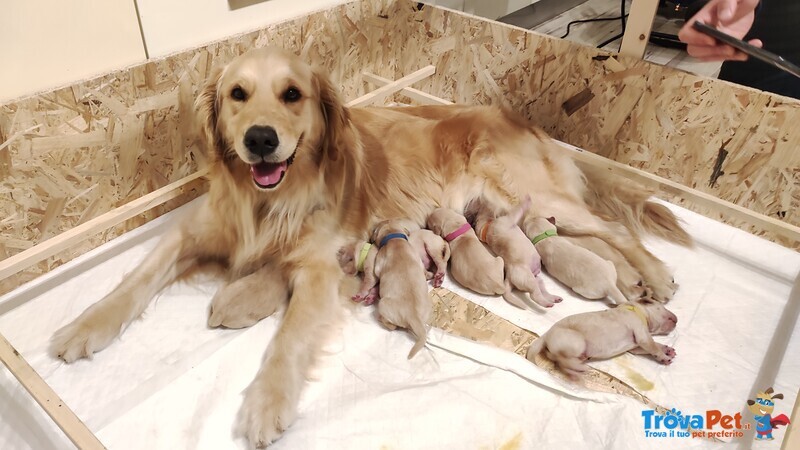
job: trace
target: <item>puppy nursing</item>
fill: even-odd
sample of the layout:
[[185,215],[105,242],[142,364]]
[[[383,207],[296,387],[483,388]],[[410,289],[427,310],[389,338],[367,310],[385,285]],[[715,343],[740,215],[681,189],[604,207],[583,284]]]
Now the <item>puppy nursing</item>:
[[539,254],[548,273],[569,287],[578,294],[588,299],[601,299],[609,296],[614,303],[620,304],[628,301],[617,287],[617,274],[613,263],[582,247],[577,246],[562,237],[558,236],[555,225],[543,218],[529,217],[524,221],[524,232],[530,238]]
[[529,294],[532,300],[541,306],[549,308],[563,299],[547,292],[542,279],[538,276],[541,271],[541,259],[534,246],[518,225],[523,215],[531,207],[529,196],[523,203],[505,215],[493,218],[490,209],[482,205],[476,219],[476,229],[480,230],[480,240],[486,243],[492,251],[504,260],[506,290],[503,296],[508,302],[520,308],[525,308],[525,304],[512,292],[514,288]]
[[376,227],[373,234],[373,241],[379,243],[374,269],[375,276],[380,280],[378,310],[381,322],[389,329],[400,327],[412,330],[417,339],[407,358],[412,358],[424,346],[427,336],[426,324],[432,313],[432,306],[429,300],[425,269],[417,253],[408,241],[409,230],[396,221],[386,221]]
[[340,265],[345,273],[349,275],[355,275],[359,273],[363,273],[363,278],[357,293],[352,296],[352,300],[359,302],[363,301],[366,305],[372,304],[377,298],[378,293],[376,288],[377,280],[374,273],[374,266],[378,248],[369,242],[364,240],[360,240],[340,249],[337,254]]
[[573,315],[560,320],[530,346],[527,353],[527,359],[535,363],[535,356],[543,352],[551,360],[563,371],[574,378],[590,368],[584,362],[590,359],[604,359],[613,357],[628,351],[639,354],[650,354],[661,364],[670,364],[675,356],[675,351],[672,347],[654,342],[652,335],[669,334],[675,327],[678,318],[661,304],[651,300],[643,299],[608,310]]
[[480,242],[475,232],[464,217],[455,211],[447,208],[438,208],[427,218],[427,225],[430,230],[439,235],[449,242],[451,258],[451,274],[456,281],[468,289],[484,295],[499,295],[505,293],[504,272],[504,262],[502,258],[493,256]]

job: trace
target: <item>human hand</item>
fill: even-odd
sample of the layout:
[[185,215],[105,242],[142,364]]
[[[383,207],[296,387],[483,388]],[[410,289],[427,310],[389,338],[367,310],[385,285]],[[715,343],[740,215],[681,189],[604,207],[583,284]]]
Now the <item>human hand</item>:
[[[692,56],[704,61],[711,61],[732,60],[743,61],[747,59],[747,55],[726,44],[721,43],[711,37],[696,30],[692,26],[695,21],[700,21],[734,37],[742,39],[750,29],[754,20],[754,11],[760,0],[711,0],[690,19],[686,23],[678,34],[680,40],[687,44],[687,53]],[[758,39],[753,39],[748,42],[756,47],[760,47],[764,44]]]

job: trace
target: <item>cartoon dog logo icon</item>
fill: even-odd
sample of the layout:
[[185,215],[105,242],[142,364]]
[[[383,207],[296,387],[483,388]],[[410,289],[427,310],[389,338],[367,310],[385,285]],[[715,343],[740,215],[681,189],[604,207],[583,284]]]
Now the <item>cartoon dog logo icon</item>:
[[787,415],[781,414],[773,418],[771,415],[774,409],[774,399],[784,399],[783,394],[778,393],[774,393],[773,388],[769,387],[766,391],[758,393],[755,400],[747,400],[748,410],[753,413],[756,424],[756,440],[773,440],[772,431],[780,425],[786,426],[791,423]]

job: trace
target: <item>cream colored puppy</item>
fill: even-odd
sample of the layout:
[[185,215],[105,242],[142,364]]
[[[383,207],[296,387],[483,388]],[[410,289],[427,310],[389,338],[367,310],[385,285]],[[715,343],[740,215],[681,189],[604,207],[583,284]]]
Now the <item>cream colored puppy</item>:
[[362,281],[357,292],[350,298],[354,301],[359,302],[363,301],[366,305],[370,305],[377,299],[378,291],[376,287],[377,281],[374,272],[374,267],[376,256],[378,252],[377,247],[368,241],[360,240],[362,241],[356,241],[340,249],[337,254],[340,265],[345,273],[349,275],[355,275],[359,273],[363,273]]
[[275,313],[280,307],[287,305],[289,297],[288,281],[282,273],[273,265],[268,263],[256,272],[238,279],[219,288],[212,300],[208,322],[209,327],[246,328]]
[[428,290],[424,267],[418,254],[408,241],[409,229],[403,225],[403,221],[390,221],[381,222],[375,229],[371,239],[379,245],[374,268],[375,276],[380,280],[379,289],[380,298],[377,308],[381,322],[389,329],[400,327],[412,330],[417,339],[415,344],[409,353],[408,358],[412,358],[424,346],[427,336],[426,324],[432,315],[432,306],[428,296]]
[[510,303],[520,308],[525,308],[526,304],[513,293],[514,288],[530,295],[531,299],[541,306],[549,308],[563,299],[547,292],[542,279],[538,276],[541,271],[541,259],[534,246],[518,225],[525,212],[530,208],[531,200],[528,196],[522,203],[506,214],[495,218],[490,208],[481,208],[478,213],[475,224],[476,230],[480,230],[480,240],[486,243],[493,252],[504,259],[506,290],[503,297]]
[[615,267],[617,275],[617,279],[616,284],[618,288],[628,300],[635,300],[640,298],[649,296],[651,292],[644,284],[642,276],[640,274],[618,250],[612,247],[602,240],[592,236],[563,236],[568,240],[574,244],[580,246],[589,250],[601,257],[613,263]]
[[616,286],[617,274],[613,263],[580,246],[575,245],[566,239],[557,235],[556,226],[550,221],[555,222],[554,218],[548,219],[537,217],[527,217],[524,222],[524,232],[531,240],[542,259],[542,263],[549,274],[569,287],[578,294],[588,299],[600,299],[608,297],[617,305],[628,301]]
[[452,209],[438,208],[429,215],[427,222],[427,227],[436,234],[441,236],[449,243],[451,254],[451,274],[456,281],[465,287],[478,293],[486,295],[499,295],[505,293],[504,274],[504,260],[500,257],[494,257],[481,243],[476,234],[464,217]]
[[675,328],[678,318],[657,301],[642,299],[619,306],[609,310],[578,314],[564,318],[556,323],[529,347],[526,358],[535,363],[535,357],[542,352],[564,372],[574,378],[590,368],[584,362],[590,359],[604,359],[613,357],[628,351],[638,354],[650,354],[659,362],[666,365],[671,363],[676,354],[674,348],[655,342],[651,336],[667,334]]
[[410,243],[417,252],[426,271],[426,279],[431,280],[434,287],[441,287],[450,257],[450,248],[446,241],[440,236],[427,229],[419,229],[410,233],[408,237]]

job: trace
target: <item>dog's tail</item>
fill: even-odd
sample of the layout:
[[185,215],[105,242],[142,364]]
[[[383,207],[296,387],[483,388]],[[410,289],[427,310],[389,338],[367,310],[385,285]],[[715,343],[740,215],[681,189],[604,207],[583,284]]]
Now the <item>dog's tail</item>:
[[693,241],[690,235],[684,230],[676,216],[667,208],[660,204],[649,200],[655,191],[643,187],[631,181],[618,177],[611,178],[604,170],[581,164],[581,168],[587,180],[586,202],[590,207],[601,215],[613,220],[619,221],[635,234],[651,234],[669,241],[688,247],[693,246]]

